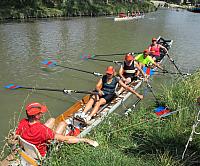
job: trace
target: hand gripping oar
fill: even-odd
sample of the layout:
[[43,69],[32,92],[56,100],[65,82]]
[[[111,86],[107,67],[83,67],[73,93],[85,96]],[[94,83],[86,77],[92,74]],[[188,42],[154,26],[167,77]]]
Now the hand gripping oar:
[[43,63],[42,64],[47,67],[53,67],[58,66],[64,68],[73,70],[82,72],[94,75],[95,76],[103,76],[103,74],[95,72],[91,72],[83,70],[70,67],[64,66],[57,64],[57,62],[52,60],[45,60],[41,62]]
[[175,67],[179,73],[183,76],[182,72],[181,72],[177,66],[174,61],[169,55],[170,54],[166,54],[169,59]]
[[62,92],[66,94],[76,93],[91,94],[97,94],[97,92],[87,91],[70,90],[64,89],[59,89],[43,88],[27,87],[22,86],[18,85],[11,84],[4,86],[4,87],[11,90],[20,89],[25,89],[34,90],[49,91]]

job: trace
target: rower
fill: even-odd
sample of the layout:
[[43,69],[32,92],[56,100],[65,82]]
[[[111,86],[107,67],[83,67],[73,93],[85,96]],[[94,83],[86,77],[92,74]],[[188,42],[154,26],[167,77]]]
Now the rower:
[[166,53],[167,54],[168,54],[168,50],[163,46],[157,43],[157,39],[156,38],[152,38],[152,44],[148,47],[150,56],[154,59],[153,60],[157,61],[157,62],[161,60],[162,58],[160,54],[161,54],[160,51],[160,49],[163,49]]
[[138,76],[140,72],[141,72],[144,78],[146,79],[145,73],[144,73],[139,65],[135,60],[133,56],[130,53],[125,55],[123,66],[122,64],[119,71],[119,75],[122,80],[125,84],[128,84],[133,81],[138,79]]
[[145,66],[149,67],[153,67],[155,66],[162,70],[164,70],[160,65],[153,60],[151,56],[149,56],[149,50],[147,49],[145,49],[142,54],[137,55],[135,58],[136,61],[139,62],[140,68],[143,68]]
[[[98,95],[95,95],[91,96],[82,113],[78,115],[81,118],[87,123],[90,122],[91,118],[97,113],[101,106],[110,102],[116,97],[115,90],[118,84],[120,84],[122,87],[136,95],[138,98],[142,99],[143,97],[143,95],[141,95],[135,91],[135,90],[123,83],[124,82],[115,76],[115,71],[114,67],[110,66],[108,66],[106,71],[106,75],[105,75],[100,79],[96,85],[96,90],[98,93]],[[89,115],[86,115],[91,108],[92,108],[91,112],[90,111]],[[94,106],[92,109],[93,104]]]

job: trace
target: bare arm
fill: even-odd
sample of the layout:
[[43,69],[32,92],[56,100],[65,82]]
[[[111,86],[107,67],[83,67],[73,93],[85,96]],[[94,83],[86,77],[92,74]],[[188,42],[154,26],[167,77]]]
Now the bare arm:
[[55,134],[55,139],[62,142],[66,141],[67,143],[72,144],[76,143],[81,142],[87,143],[95,147],[98,146],[98,143],[95,141],[85,138],[80,138],[72,136],[66,136],[59,134]]
[[128,86],[125,84],[120,80],[119,79],[119,83],[122,87],[136,95],[138,98],[143,99],[143,95],[141,95],[138,93],[133,89],[129,86]]
[[101,78],[96,85],[96,89],[99,93],[99,95],[103,95],[103,92],[101,91],[102,85],[102,78]]
[[168,54],[168,50],[166,49],[167,48],[161,45],[160,46],[159,44],[160,48],[164,49],[167,54]]
[[154,62],[154,65],[159,68],[159,69],[164,70],[163,67],[161,67],[158,63]]
[[124,70],[122,65],[120,66],[119,75],[122,79],[123,80],[125,80],[125,77],[123,76]]
[[141,68],[138,63],[135,63],[136,66],[140,72],[141,72],[145,79],[147,79],[145,74]]

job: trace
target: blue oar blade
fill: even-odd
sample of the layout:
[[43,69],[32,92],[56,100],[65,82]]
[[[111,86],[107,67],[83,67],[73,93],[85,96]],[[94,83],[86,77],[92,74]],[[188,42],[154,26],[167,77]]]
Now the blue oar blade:
[[147,66],[143,67],[143,72],[147,75],[151,76],[154,75],[155,71],[156,70],[149,68],[151,67],[145,67]]
[[57,64],[57,62],[53,60],[45,60],[41,62],[44,66],[49,67],[55,67]]
[[4,86],[6,88],[12,90],[19,88],[23,87],[22,86],[11,84]]
[[163,116],[170,113],[170,110],[167,108],[162,106],[158,106],[157,109],[156,107],[154,111],[155,113],[158,117],[165,117]]

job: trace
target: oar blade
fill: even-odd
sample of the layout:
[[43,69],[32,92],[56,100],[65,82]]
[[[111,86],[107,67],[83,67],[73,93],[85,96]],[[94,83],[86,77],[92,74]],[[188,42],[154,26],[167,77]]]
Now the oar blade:
[[95,55],[89,54],[84,54],[80,56],[81,60],[86,60],[91,59],[95,57]]
[[164,116],[170,113],[170,110],[167,108],[162,106],[158,106],[154,111],[157,116],[160,117],[166,117]]
[[154,75],[155,71],[156,70],[154,70],[149,67],[143,67],[143,71],[145,74],[150,76]]
[[41,62],[45,67],[55,67],[57,64],[57,62],[53,60],[47,60],[47,59]]
[[4,86],[4,88],[12,90],[20,88],[22,88],[22,86],[11,84]]

